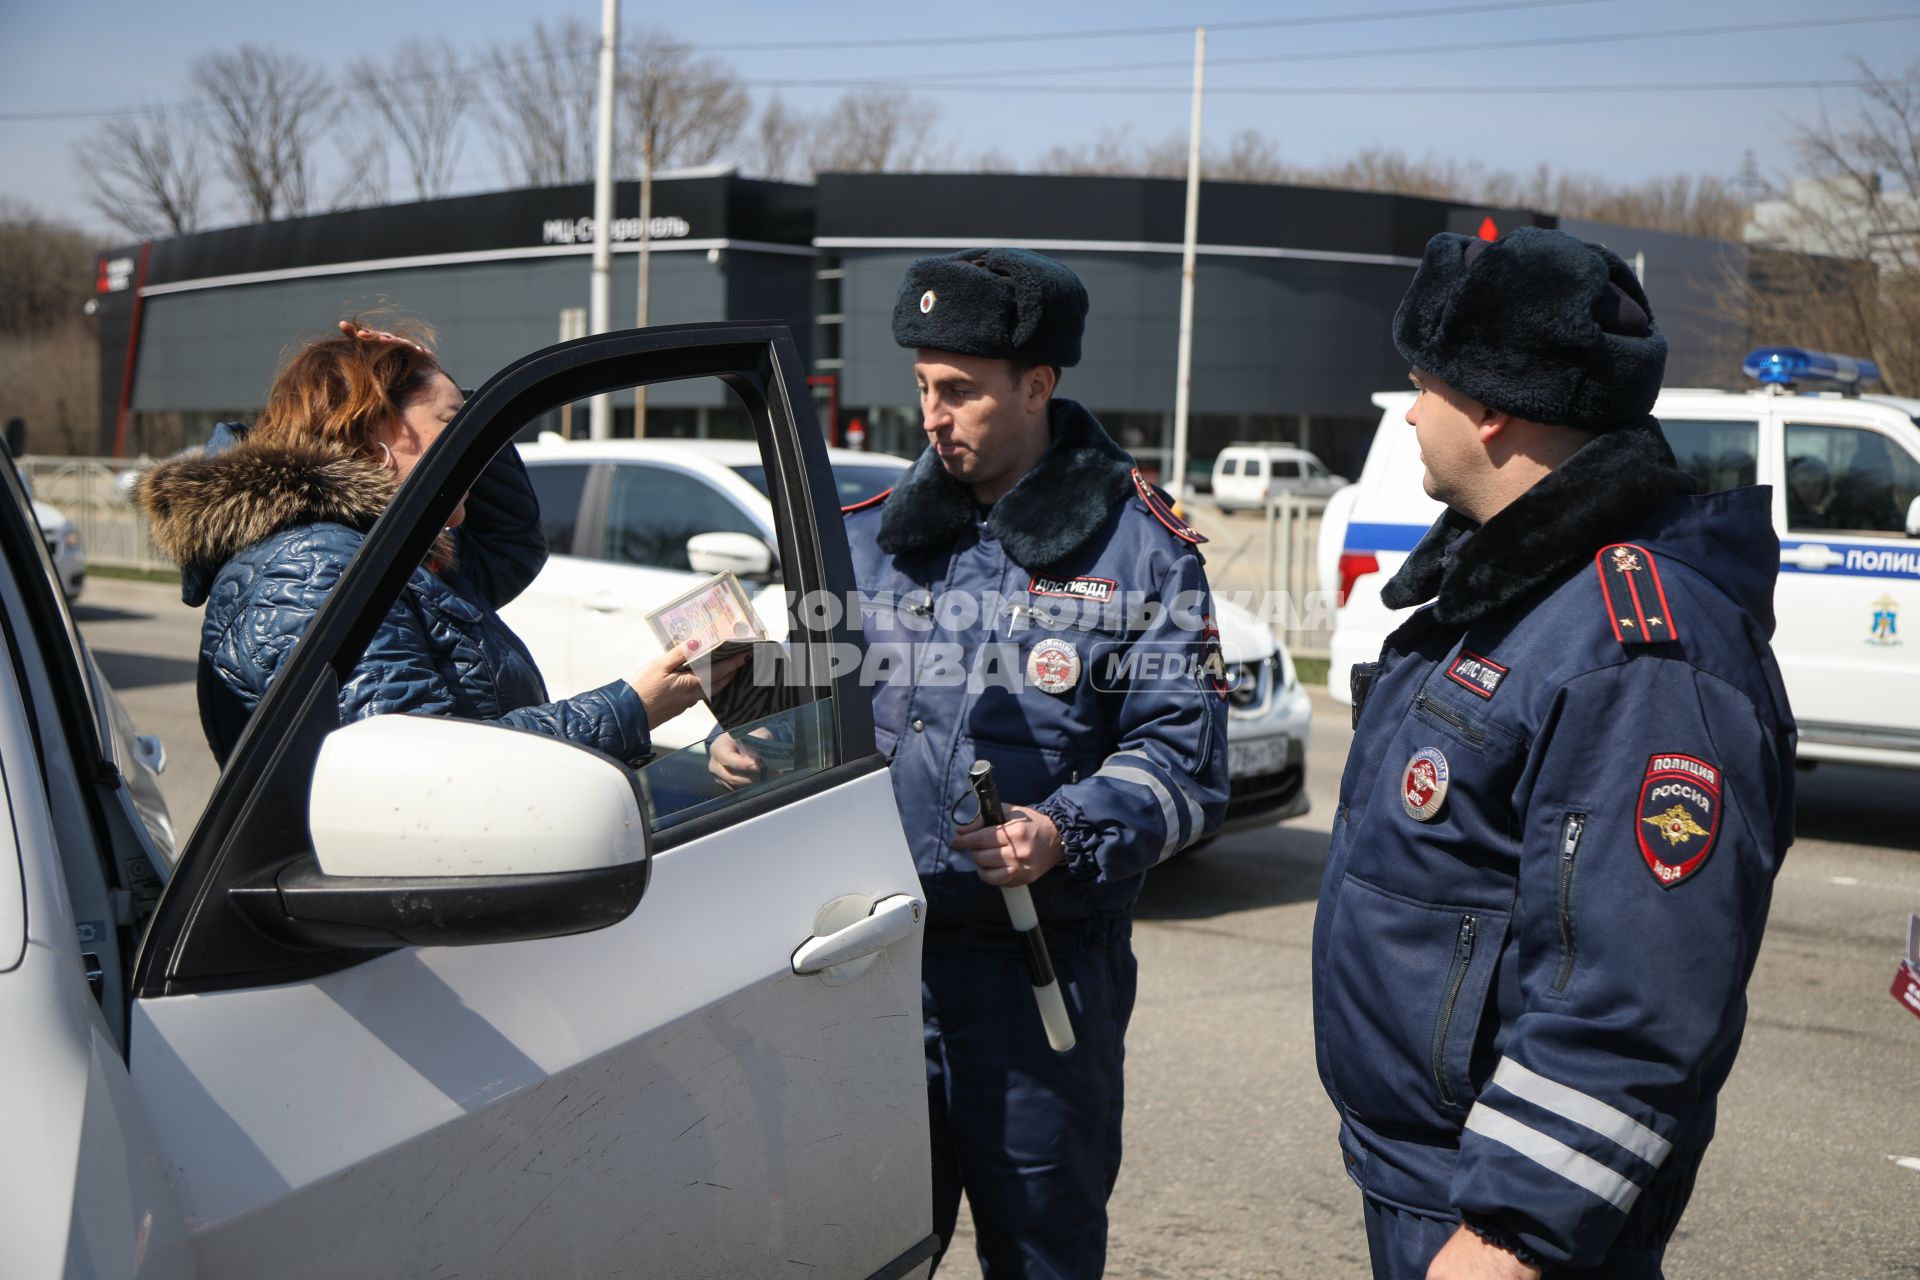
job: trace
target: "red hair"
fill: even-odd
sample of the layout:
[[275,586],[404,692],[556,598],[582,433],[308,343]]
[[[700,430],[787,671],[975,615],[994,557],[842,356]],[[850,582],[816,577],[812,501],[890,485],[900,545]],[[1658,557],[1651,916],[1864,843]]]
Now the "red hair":
[[424,326],[380,321],[405,341],[365,340],[340,334],[308,342],[288,357],[274,379],[265,408],[254,427],[253,438],[271,442],[330,446],[348,454],[371,455],[373,429],[400,416],[408,405],[445,371],[426,349],[434,335]]

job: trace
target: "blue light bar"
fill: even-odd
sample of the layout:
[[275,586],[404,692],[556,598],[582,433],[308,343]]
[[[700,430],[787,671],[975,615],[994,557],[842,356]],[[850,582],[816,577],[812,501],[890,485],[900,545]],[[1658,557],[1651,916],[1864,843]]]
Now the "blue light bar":
[[1849,388],[1881,380],[1876,363],[1865,359],[1788,347],[1769,347],[1755,350],[1746,357],[1742,367],[1744,373],[1762,384],[1788,387],[1800,384],[1827,384]]

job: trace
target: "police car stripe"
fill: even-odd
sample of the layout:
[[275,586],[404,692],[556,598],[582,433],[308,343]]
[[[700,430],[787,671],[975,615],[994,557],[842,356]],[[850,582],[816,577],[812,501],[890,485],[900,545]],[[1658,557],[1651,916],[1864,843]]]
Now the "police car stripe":
[[1367,523],[1355,522],[1348,525],[1343,550],[1356,553],[1388,551],[1412,551],[1428,530],[1428,526],[1393,523]]
[[1580,1152],[1482,1103],[1475,1104],[1466,1121],[1465,1129],[1509,1148],[1551,1172],[1605,1200],[1624,1213],[1632,1207],[1642,1189],[1639,1185]]
[[1127,766],[1108,766],[1101,768],[1096,776],[1108,777],[1142,786],[1154,795],[1162,811],[1166,834],[1163,844],[1156,858],[1156,862],[1164,860],[1181,845],[1178,819],[1172,796],[1158,778],[1146,770]]
[[[1203,828],[1205,819],[1202,808],[1187,791],[1179,778],[1175,776],[1173,789],[1184,803],[1188,824],[1186,828],[1186,839],[1193,839]],[[1151,757],[1138,751],[1116,753],[1108,758],[1108,767],[1124,761],[1137,761],[1150,770],[1157,769]]]
[[1653,1131],[1611,1105],[1538,1074],[1509,1058],[1502,1058],[1494,1074],[1492,1082],[1518,1097],[1596,1133],[1655,1167],[1660,1166],[1671,1152],[1671,1144]]

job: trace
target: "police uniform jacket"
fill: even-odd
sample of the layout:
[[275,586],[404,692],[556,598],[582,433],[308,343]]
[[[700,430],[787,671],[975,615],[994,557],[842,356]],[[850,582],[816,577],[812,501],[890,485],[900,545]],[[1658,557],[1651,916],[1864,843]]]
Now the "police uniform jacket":
[[1592,1267],[1614,1246],[1658,1247],[1673,1231],[1714,1126],[1715,1098],[1732,1064],[1745,1020],[1744,988],[1759,946],[1773,878],[1791,838],[1794,730],[1769,643],[1778,552],[1764,487],[1694,496],[1652,418],[1598,437],[1522,498],[1477,529],[1450,511],[1427,535],[1389,591],[1389,604],[1438,598],[1389,636],[1377,666],[1356,672],[1356,734],[1343,782],[1314,933],[1314,1005],[1321,1079],[1340,1111],[1347,1168],[1369,1197],[1420,1215],[1456,1218],[1553,1266]]
[[980,879],[969,855],[951,848],[956,823],[976,815],[967,775],[976,759],[991,760],[1003,802],[1039,807],[1060,827],[1065,863],[1031,885],[1042,922],[1064,924],[1126,916],[1150,867],[1218,826],[1227,802],[1226,722],[1207,584],[1194,532],[1177,519],[1085,408],[1058,398],[1050,406],[1052,441],[1038,465],[987,511],[926,451],[896,489],[850,511],[847,518],[867,647],[864,678],[875,688],[874,722],[928,903],[930,927],[1010,931],[1003,894]]

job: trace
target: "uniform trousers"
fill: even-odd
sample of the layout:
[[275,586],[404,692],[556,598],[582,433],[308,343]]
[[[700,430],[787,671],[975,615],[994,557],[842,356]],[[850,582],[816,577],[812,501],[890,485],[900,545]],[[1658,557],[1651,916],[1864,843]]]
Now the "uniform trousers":
[[1107,1203],[1121,1163],[1124,1038],[1136,992],[1136,963],[1130,947],[1130,921],[1119,918],[1046,931],[1076,1037],[1074,1049],[1058,1055],[1049,1046],[1034,1000],[1026,961],[1012,932],[981,933],[972,940],[930,928],[923,960],[924,1029],[932,1148],[934,1229],[944,1246],[951,1239],[963,1191],[971,1210],[981,1271],[988,1280],[1088,1280],[1103,1274],[1107,1239]]

